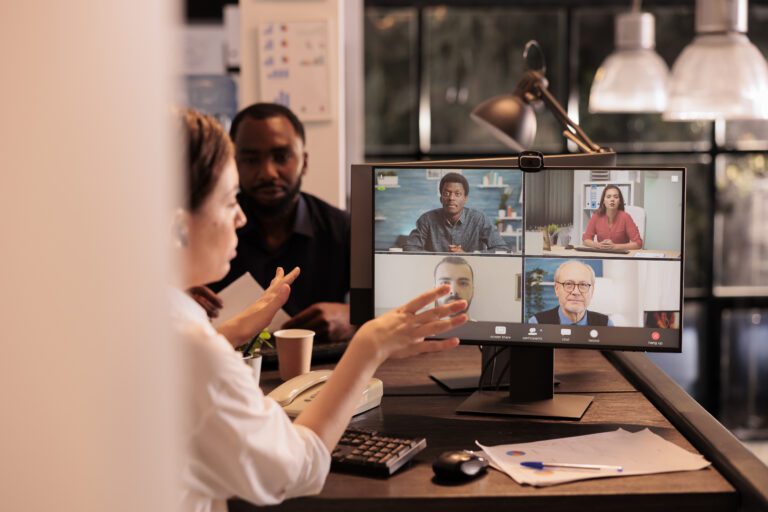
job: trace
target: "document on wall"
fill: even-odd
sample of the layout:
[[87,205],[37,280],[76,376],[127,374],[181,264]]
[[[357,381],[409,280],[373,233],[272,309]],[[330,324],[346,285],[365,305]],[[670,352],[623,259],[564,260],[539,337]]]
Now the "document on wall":
[[315,20],[262,22],[258,28],[258,42],[260,59],[258,64],[260,100],[290,107],[303,121],[328,121],[332,119],[331,102],[331,81],[329,37],[329,20]]
[[[248,273],[246,273],[218,293],[223,302],[223,307],[218,317],[211,322],[216,326],[240,313],[253,304],[257,299],[263,295],[265,289]],[[280,329],[283,324],[291,318],[281,307],[276,314],[267,329],[270,333]]]
[[485,446],[476,441],[495,468],[507,474],[518,483],[536,486],[546,486],[587,479],[697,470],[707,467],[711,464],[702,456],[688,451],[664,439],[647,428],[635,433],[620,429],[610,432],[527,443],[492,446]]

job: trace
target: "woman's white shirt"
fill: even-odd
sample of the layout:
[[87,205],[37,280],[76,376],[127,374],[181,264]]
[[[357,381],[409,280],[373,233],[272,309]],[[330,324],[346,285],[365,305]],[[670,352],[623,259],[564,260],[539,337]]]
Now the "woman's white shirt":
[[172,316],[174,331],[182,345],[184,381],[182,392],[188,399],[184,417],[185,453],[182,476],[183,494],[182,510],[200,512],[227,511],[226,499],[236,496],[259,505],[276,504],[288,498],[320,493],[330,468],[330,454],[316,434],[307,428],[293,424],[278,404],[270,398],[265,397],[253,378],[251,370],[223,336],[217,333],[210,323],[203,308],[184,292],[172,289]]

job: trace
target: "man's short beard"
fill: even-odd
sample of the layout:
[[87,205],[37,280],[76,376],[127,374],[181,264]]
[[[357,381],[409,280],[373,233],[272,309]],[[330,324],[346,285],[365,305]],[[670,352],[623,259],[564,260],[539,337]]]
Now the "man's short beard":
[[256,207],[258,213],[272,217],[287,213],[289,211],[300,191],[302,182],[302,177],[299,178],[294,187],[287,190],[285,196],[280,201],[270,204],[264,204],[258,201],[254,195],[248,194],[250,198]]
[[[460,297],[451,295],[445,298],[443,302],[436,301],[435,307],[442,305],[447,305],[458,300],[462,300]],[[472,296],[468,299],[463,299],[467,301],[467,306],[465,309],[451,314],[450,317],[455,317],[462,314],[468,314],[472,299]]]

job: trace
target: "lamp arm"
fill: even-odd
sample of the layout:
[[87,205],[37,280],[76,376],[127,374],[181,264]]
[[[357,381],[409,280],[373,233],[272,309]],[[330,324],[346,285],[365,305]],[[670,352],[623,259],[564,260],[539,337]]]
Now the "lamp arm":
[[575,144],[583,151],[586,153],[594,153],[592,149],[583,142],[575,135],[571,131],[566,129],[562,131],[563,136]]
[[[582,129],[579,125],[572,120],[560,104],[556,99],[543,84],[538,83],[534,86],[539,96],[549,108],[552,113],[563,126],[577,138],[581,140],[584,144],[580,144],[574,140],[583,150],[585,145],[589,150],[588,152],[600,153],[605,151],[605,149],[594,143]],[[569,139],[573,140],[570,136]]]

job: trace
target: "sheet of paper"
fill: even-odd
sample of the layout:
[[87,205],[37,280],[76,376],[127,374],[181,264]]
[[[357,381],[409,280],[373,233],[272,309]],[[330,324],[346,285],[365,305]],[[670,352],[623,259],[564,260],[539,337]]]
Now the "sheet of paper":
[[635,253],[634,257],[641,258],[664,258],[664,253],[652,252],[638,252],[636,253]]
[[[528,443],[503,445],[487,447],[477,442],[495,467],[506,473],[518,483],[539,486],[545,486],[587,479],[683,471],[699,470],[710,465],[701,455],[692,453],[664,439],[647,429],[634,433],[621,429],[616,431]],[[519,463],[527,461],[606,465],[621,466],[623,470],[605,469],[546,468],[539,470],[524,467]]]
[[[253,303],[264,293],[264,289],[260,285],[249,273],[245,273],[239,278],[224,289],[218,293],[224,304],[219,316],[211,323],[216,326],[240,313]],[[279,330],[284,323],[291,318],[281,307],[276,314],[267,329],[271,332]]]

